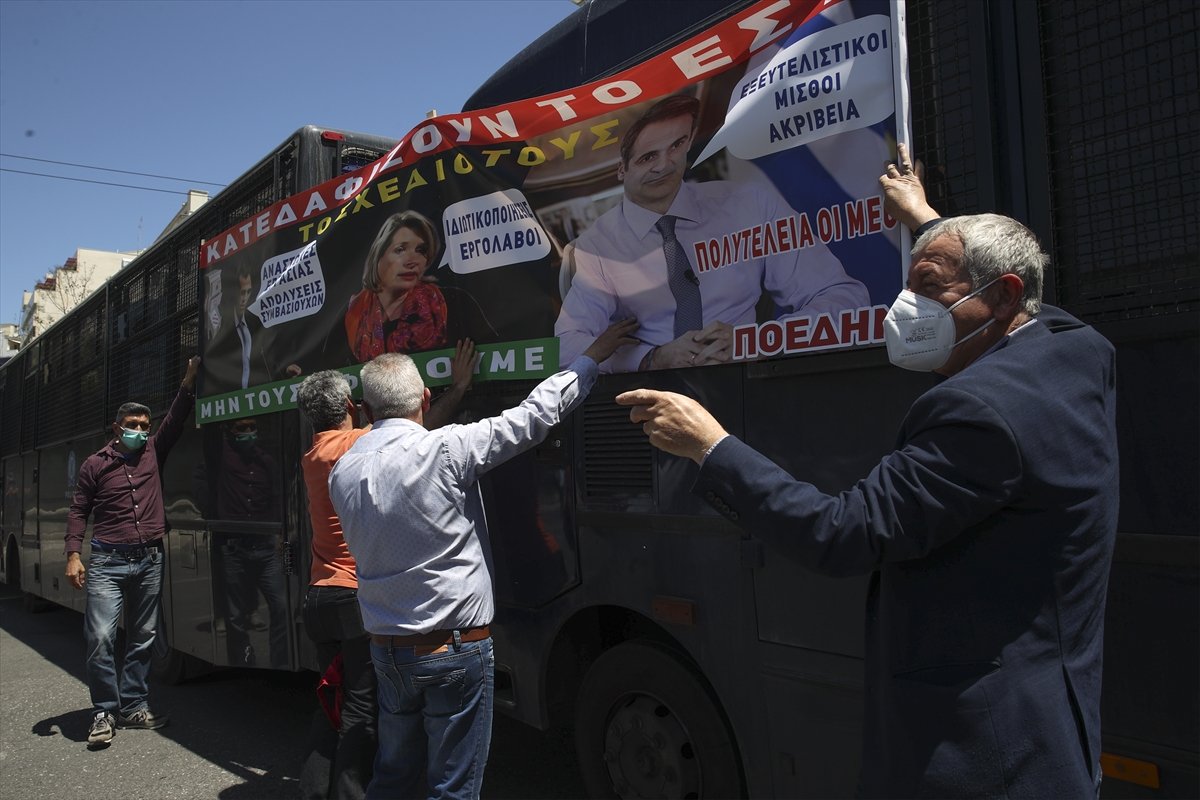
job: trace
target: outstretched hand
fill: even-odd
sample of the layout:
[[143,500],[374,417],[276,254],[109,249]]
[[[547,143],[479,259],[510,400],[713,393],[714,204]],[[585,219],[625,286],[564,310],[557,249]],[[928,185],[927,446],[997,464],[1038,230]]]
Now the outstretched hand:
[[922,182],[924,170],[920,162],[914,163],[905,144],[901,143],[897,145],[897,160],[899,164],[889,163],[884,174],[878,179],[883,191],[886,212],[899,222],[914,231],[921,225],[940,216],[928,203]]
[[459,339],[456,344],[455,353],[451,362],[451,386],[464,393],[472,382],[477,364],[481,356],[477,352],[473,342],[470,338]]
[[190,390],[194,387],[195,381],[201,362],[200,356],[196,355],[190,357],[187,363],[184,376],[181,382],[181,386]]
[[612,324],[593,341],[593,342],[583,353],[599,365],[608,358],[620,347],[637,343],[632,334],[641,326],[636,319],[625,319]]
[[699,464],[709,447],[727,434],[715,418],[694,399],[675,393],[644,389],[637,389],[620,394],[615,398],[618,404],[631,407],[630,418],[632,422],[641,424],[652,445],[669,453],[689,458]]
[[471,339],[461,339],[456,342],[455,352],[451,362],[451,381],[449,387],[438,396],[424,413],[423,422],[428,429],[433,430],[449,423],[456,413],[461,402],[472,382],[476,367],[481,357]]

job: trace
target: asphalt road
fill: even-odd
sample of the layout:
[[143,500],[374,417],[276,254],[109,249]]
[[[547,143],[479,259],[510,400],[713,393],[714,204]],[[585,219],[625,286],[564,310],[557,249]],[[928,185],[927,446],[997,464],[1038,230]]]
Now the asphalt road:
[[[33,615],[25,611],[17,594],[0,585],[0,800],[19,800],[50,797],[65,800],[117,797],[132,800],[265,800],[296,797],[306,726],[316,706],[313,673],[292,674],[250,670],[223,670],[177,686],[152,686],[152,704],[170,714],[171,724],[157,731],[121,730],[107,749],[89,750],[85,742],[91,714],[84,674],[82,615],[63,608]],[[570,737],[564,733],[543,733],[498,715],[483,790],[484,798],[578,798],[584,795]]]

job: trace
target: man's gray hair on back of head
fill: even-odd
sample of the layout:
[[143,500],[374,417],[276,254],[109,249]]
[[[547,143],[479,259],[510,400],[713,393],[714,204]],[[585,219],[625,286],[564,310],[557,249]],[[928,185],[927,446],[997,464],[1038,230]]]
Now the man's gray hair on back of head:
[[343,421],[347,413],[346,401],[351,397],[351,389],[349,381],[344,374],[335,370],[326,370],[309,375],[300,385],[297,392],[297,402],[301,411],[317,432],[336,429]]
[[384,353],[362,367],[361,374],[364,402],[368,405],[375,419],[406,418],[412,417],[422,406],[425,387],[419,371],[411,358],[406,355],[395,353]]

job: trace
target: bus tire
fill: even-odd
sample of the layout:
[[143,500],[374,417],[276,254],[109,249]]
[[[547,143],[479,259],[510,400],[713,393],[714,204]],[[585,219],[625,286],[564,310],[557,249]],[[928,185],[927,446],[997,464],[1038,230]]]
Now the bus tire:
[[728,798],[744,796],[737,749],[723,715],[701,677],[669,650],[652,642],[634,640],[617,645],[601,654],[591,666],[581,684],[576,706],[576,747],[584,784],[590,797]]

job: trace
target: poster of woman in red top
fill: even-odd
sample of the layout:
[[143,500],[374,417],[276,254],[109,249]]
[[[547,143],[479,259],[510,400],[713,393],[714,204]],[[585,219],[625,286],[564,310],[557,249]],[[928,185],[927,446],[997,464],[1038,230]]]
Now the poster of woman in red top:
[[389,216],[380,229],[364,261],[363,288],[349,303],[344,319],[348,344],[356,360],[363,363],[386,352],[409,353],[434,349],[446,345],[447,306],[440,288],[425,279],[428,265],[440,248],[433,224],[423,215],[412,209]]

